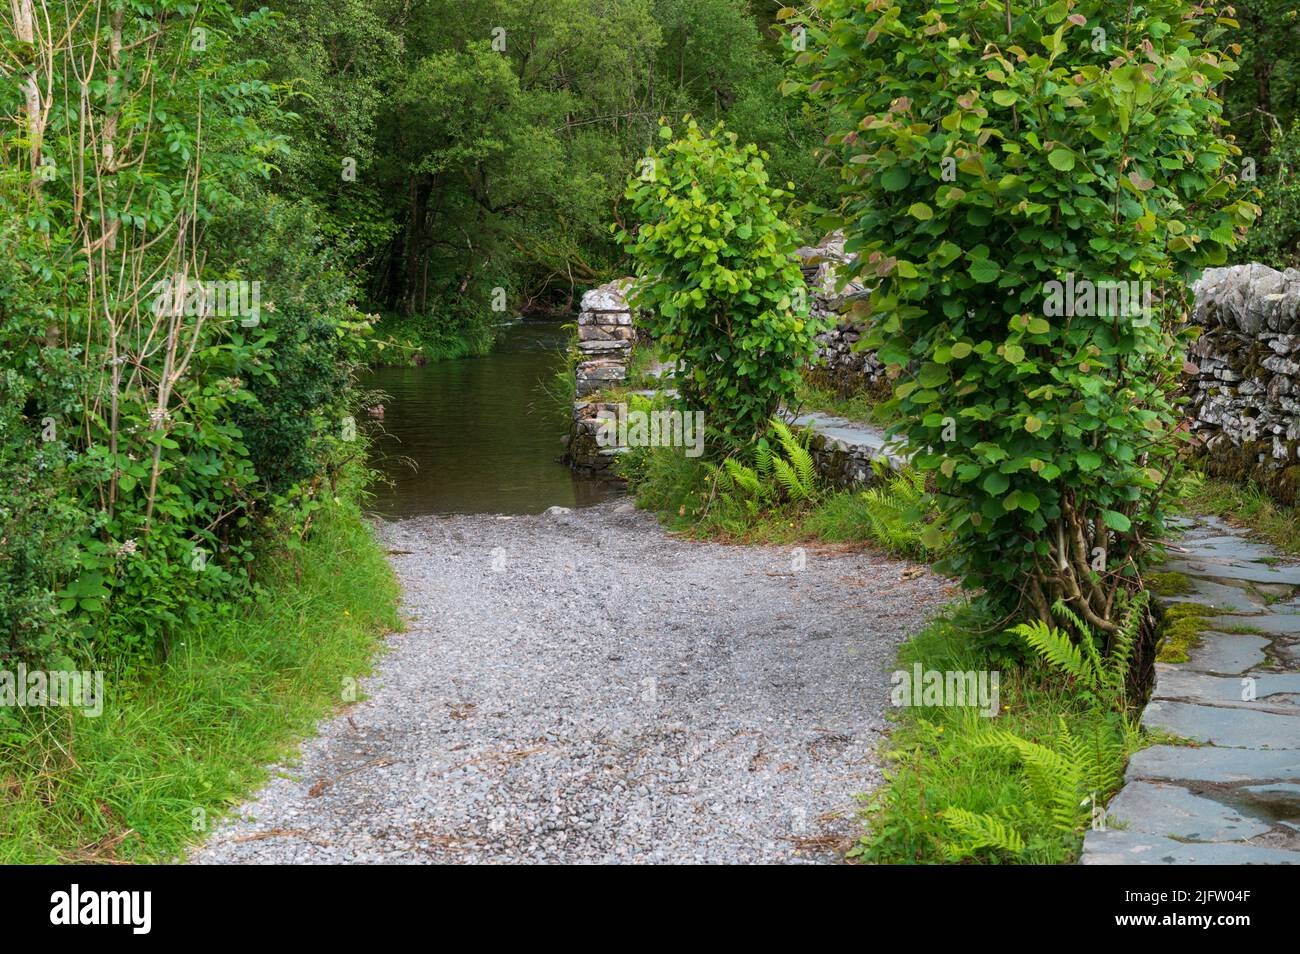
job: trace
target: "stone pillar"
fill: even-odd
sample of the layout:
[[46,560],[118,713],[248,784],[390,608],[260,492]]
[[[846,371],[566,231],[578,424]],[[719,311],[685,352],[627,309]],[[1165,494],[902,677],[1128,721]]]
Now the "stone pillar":
[[607,387],[621,385],[626,379],[626,367],[634,335],[631,310],[625,298],[631,279],[618,279],[583,294],[578,322],[578,338],[579,362],[576,369],[576,394],[580,398]]
[[600,446],[596,438],[601,424],[597,416],[603,409],[614,413],[615,403],[586,400],[589,396],[603,389],[623,385],[627,379],[627,365],[635,335],[631,309],[625,298],[632,280],[624,277],[591,290],[583,295],[578,322],[578,361],[575,371],[575,402],[565,458],[572,467],[597,474],[608,473],[620,448]]

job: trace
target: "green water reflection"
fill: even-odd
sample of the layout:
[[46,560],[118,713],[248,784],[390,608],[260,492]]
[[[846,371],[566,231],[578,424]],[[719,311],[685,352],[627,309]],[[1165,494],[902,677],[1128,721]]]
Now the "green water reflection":
[[565,335],[559,323],[525,321],[506,328],[501,346],[490,355],[413,367],[378,368],[364,375],[362,385],[387,392],[384,417],[375,430],[372,463],[388,480],[375,485],[371,510],[391,518],[440,513],[537,513],[553,505],[576,507],[593,505],[615,491],[607,484],[578,476],[558,462],[561,436],[568,431],[568,413],[545,394],[542,387],[564,363]]

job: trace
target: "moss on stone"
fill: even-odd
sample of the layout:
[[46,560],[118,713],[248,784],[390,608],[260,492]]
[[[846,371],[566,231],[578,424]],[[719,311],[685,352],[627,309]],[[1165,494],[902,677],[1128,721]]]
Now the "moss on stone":
[[1193,591],[1194,587],[1189,577],[1182,573],[1174,572],[1167,572],[1148,575],[1143,580],[1146,589],[1156,596],[1174,596],[1183,595]]
[[1167,663],[1182,663],[1188,661],[1190,650],[1195,647],[1206,628],[1205,623],[1207,618],[1217,615],[1221,612],[1203,604],[1185,602],[1172,605],[1166,608],[1157,645],[1157,661]]

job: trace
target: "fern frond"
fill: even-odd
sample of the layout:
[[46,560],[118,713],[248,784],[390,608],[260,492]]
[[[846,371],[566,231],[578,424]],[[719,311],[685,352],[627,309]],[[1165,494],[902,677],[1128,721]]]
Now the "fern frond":
[[[1044,745],[1025,739],[1005,730],[990,730],[982,735],[982,744],[1000,748],[1014,753],[1022,763],[1025,773],[1024,784],[1028,798],[1048,815],[1054,828],[1063,832],[1074,832],[1080,823],[1082,789],[1080,768],[1073,762],[1073,752],[1063,753]],[[1062,731],[1072,746],[1077,746],[1061,721]]]
[[778,418],[772,418],[770,422],[771,427],[783,449],[788,449],[788,444],[794,441],[792,432],[787,424]]
[[1079,638],[1078,644],[1086,656],[1094,674],[1090,684],[1094,685],[1099,684],[1104,667],[1103,661],[1097,646],[1097,639],[1091,629],[1063,600],[1059,599],[1052,605],[1052,612],[1069,623]]
[[950,859],[959,860],[983,849],[989,849],[1013,856],[1023,855],[1025,845],[1021,835],[1006,821],[990,814],[978,814],[956,806],[945,809],[942,815],[943,821],[959,836],[955,841],[945,844],[944,850]]
[[810,499],[810,492],[804,487],[794,469],[787,461],[777,455],[772,458],[772,464],[776,478],[783,488],[790,500],[799,501]]
[[1108,693],[1113,699],[1122,700],[1125,692],[1130,667],[1140,629],[1145,616],[1147,593],[1143,590],[1131,601],[1121,619],[1118,630],[1112,637],[1107,661],[1103,671],[1103,680]]
[[818,477],[813,456],[805,447],[796,444],[787,453],[802,484],[808,490],[810,497],[815,495]]
[[1085,622],[1063,601],[1058,599],[1051,608],[1053,613],[1067,622],[1079,633],[1089,632],[1089,628]]
[[760,496],[762,492],[762,483],[757,473],[752,469],[741,463],[734,458],[729,457],[724,459],[723,463],[730,480],[737,486],[753,496]]
[[773,419],[772,424],[787,459],[791,464],[801,483],[811,496],[816,485],[817,476],[814,459],[806,447],[805,443],[793,434],[789,427],[778,419]]
[[1125,731],[1115,731],[1111,724],[1099,723],[1093,727],[1093,732],[1086,744],[1086,757],[1083,764],[1082,783],[1090,793],[1098,794],[1115,791],[1121,786],[1123,778],[1126,752]]
[[1040,619],[1015,626],[1011,631],[1021,637],[1032,650],[1054,668],[1083,682],[1091,688],[1097,681],[1097,672],[1091,659],[1085,659],[1083,650],[1062,630],[1049,626]]

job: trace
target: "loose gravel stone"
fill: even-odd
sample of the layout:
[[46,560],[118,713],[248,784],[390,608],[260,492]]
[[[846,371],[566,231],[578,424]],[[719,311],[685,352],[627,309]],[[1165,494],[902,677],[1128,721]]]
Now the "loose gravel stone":
[[946,582],[921,568],[873,553],[808,549],[803,570],[792,548],[727,546],[673,539],[649,516],[614,500],[589,509],[510,518],[488,515],[417,518],[379,527],[404,590],[408,625],[361,686],[367,697],[321,725],[295,764],[280,766],[271,782],[217,830],[191,860],[196,863],[489,862],[767,863],[837,860],[860,831],[856,798],[881,782],[877,745],[888,726],[889,680],[896,644],[920,628],[950,594]]

